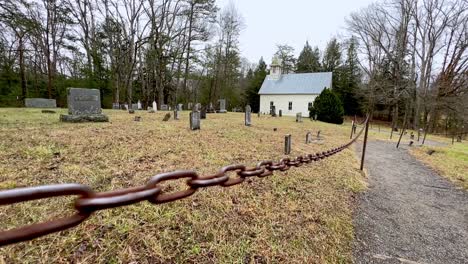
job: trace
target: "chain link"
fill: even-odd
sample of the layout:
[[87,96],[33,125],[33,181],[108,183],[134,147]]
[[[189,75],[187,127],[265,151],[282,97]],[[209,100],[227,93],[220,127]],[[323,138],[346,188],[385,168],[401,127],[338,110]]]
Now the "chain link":
[[[247,177],[266,177],[271,175],[276,171],[286,171],[293,167],[297,167],[329,157],[340,152],[355,142],[363,132],[363,127],[352,140],[345,144],[320,153],[299,156],[293,159],[286,157],[276,162],[269,160],[261,161],[254,167],[247,167],[241,164],[224,166],[215,174],[201,177],[194,171],[177,171],[159,174],[150,178],[146,185],[111,191],[96,193],[88,186],[79,184],[62,184],[23,188],[0,191],[0,206],[40,199],[61,196],[79,196],[75,201],[74,206],[77,212],[70,216],[29,225],[5,231],[0,231],[0,246],[29,240],[76,226],[90,217],[94,211],[124,206],[146,201],[155,204],[165,203],[183,199],[194,194],[200,188],[216,186],[228,187],[243,183]],[[170,193],[167,193],[161,185],[162,182],[186,179],[187,189]],[[363,121],[363,125],[369,121],[369,116]],[[237,177],[230,177],[229,173],[234,173]]]

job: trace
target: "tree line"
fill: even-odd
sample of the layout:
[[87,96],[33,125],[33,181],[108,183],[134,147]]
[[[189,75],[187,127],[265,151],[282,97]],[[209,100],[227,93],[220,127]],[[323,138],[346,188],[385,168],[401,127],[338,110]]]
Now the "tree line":
[[113,103],[134,103],[140,99],[144,105],[149,105],[154,100],[160,105],[192,102],[213,103],[220,97],[227,98],[233,104],[238,104],[241,93],[239,85],[243,68],[238,46],[239,33],[244,26],[242,17],[232,3],[221,10],[213,0],[9,0],[3,0],[0,9],[0,105],[19,106],[26,97],[56,98],[61,106],[66,104],[66,87],[100,88],[104,107],[111,107]]
[[[195,102],[216,104],[218,98],[226,98],[230,109],[250,104],[255,112],[259,107],[258,91],[268,72],[268,65],[262,58],[254,65],[240,55],[239,36],[245,26],[242,16],[232,3],[220,9],[213,0],[4,0],[0,6],[0,106],[20,106],[25,97],[56,98],[60,107],[66,104],[66,87],[100,88],[104,107],[110,108],[113,103],[135,103],[138,99],[148,106],[154,99],[159,105]],[[390,121],[395,128],[406,122],[412,128],[424,128],[430,131],[441,130],[467,130],[468,108],[468,2],[464,0],[385,0],[371,5],[349,15],[344,37],[331,39],[323,50],[306,42],[297,59],[293,47],[286,45],[277,45],[276,56],[280,58],[284,73],[333,72],[333,92],[341,100],[346,116],[372,111],[375,118]]]

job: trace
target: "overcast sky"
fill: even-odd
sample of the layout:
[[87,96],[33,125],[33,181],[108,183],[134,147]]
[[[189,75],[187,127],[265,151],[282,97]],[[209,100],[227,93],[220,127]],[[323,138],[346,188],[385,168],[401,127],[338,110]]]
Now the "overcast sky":
[[230,0],[217,0],[218,5],[221,9],[231,1],[232,1],[242,15],[246,26],[240,37],[240,43],[241,55],[250,61],[256,63],[263,56],[268,65],[271,63],[271,58],[275,51],[277,44],[287,44],[295,48],[296,58],[302,49],[307,39],[311,46],[318,46],[322,51],[330,37],[343,35],[346,24],[345,19],[352,11],[357,11],[362,8],[377,0],[238,0],[234,1]]

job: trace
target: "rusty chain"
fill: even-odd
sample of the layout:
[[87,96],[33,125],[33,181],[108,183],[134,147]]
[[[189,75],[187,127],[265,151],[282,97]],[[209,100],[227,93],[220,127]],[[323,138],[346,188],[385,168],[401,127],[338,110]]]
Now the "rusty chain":
[[[258,162],[255,167],[247,167],[243,165],[229,165],[222,168],[215,174],[201,177],[194,171],[176,171],[159,174],[151,178],[146,185],[105,192],[96,193],[88,186],[80,184],[61,184],[22,188],[0,191],[0,206],[35,200],[60,196],[80,196],[75,201],[74,206],[77,212],[70,216],[25,226],[0,232],[0,246],[30,240],[42,236],[74,227],[87,219],[95,212],[101,210],[129,205],[145,201],[155,204],[167,203],[185,198],[192,195],[200,188],[216,186],[228,187],[242,183],[249,177],[266,177],[271,175],[276,171],[286,171],[293,167],[297,167],[332,156],[354,143],[362,133],[363,128],[355,137],[347,143],[338,147],[322,152],[297,157],[293,159],[283,158],[276,162],[270,160]],[[165,193],[159,183],[186,178],[187,189],[170,193]],[[238,176],[232,179],[227,172],[235,172]],[[368,116],[363,123],[368,122]]]

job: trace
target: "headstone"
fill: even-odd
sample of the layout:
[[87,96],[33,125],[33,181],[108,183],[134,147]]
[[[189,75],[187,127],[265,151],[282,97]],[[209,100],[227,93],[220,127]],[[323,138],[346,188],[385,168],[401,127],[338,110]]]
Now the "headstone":
[[291,136],[292,135],[288,134],[285,137],[285,154],[288,155],[291,153]]
[[320,135],[321,131],[319,130],[318,129],[317,135],[317,139],[320,139]]
[[171,116],[171,114],[170,113],[166,113],[166,114],[163,119],[164,122],[169,121],[169,120]]
[[215,113],[215,110],[212,103],[210,101],[209,107],[207,111],[209,113]]
[[282,117],[282,110],[280,108],[279,113],[279,117]]
[[178,104],[178,109],[176,110],[180,111],[183,111],[183,104]]
[[138,99],[137,106],[138,111],[139,110],[143,110],[141,101],[139,100]]
[[134,114],[135,112],[135,110],[134,109],[130,109],[128,110],[129,114]]
[[55,99],[36,98],[26,98],[25,101],[25,107],[30,108],[55,108],[57,107]]
[[414,134],[415,133],[411,132],[410,137],[411,140],[414,140]]
[[149,113],[155,113],[155,110],[151,107],[147,107],[148,114]]
[[457,137],[457,142],[462,142],[462,137],[463,136],[459,135]]
[[134,121],[138,121],[137,122],[141,121],[141,117],[139,116],[135,116],[134,119]]
[[131,104],[133,110],[138,110],[138,104],[137,103],[135,104]]
[[112,109],[116,110],[120,109],[120,104],[118,103],[113,103],[112,105]]
[[109,121],[108,117],[102,114],[100,95],[100,91],[97,89],[73,88],[67,88],[68,115],[60,115],[60,121],[65,122],[107,122]]
[[125,110],[129,110],[129,105],[127,104],[124,105],[125,109]]
[[194,107],[195,110],[193,111],[200,111],[201,109],[201,105],[202,104],[199,103],[195,104],[195,109]]
[[226,100],[224,99],[220,99],[218,100],[219,102],[219,106],[220,108],[219,113],[227,113],[226,108]]
[[200,119],[206,119],[206,115],[207,111],[206,112],[206,107],[202,107],[200,113]]
[[312,136],[311,132],[308,132],[306,135],[306,144],[308,144],[312,142]]
[[168,105],[164,104],[161,105],[161,110],[164,111],[168,111],[169,109]]
[[296,122],[297,122],[301,123],[302,121],[302,113],[300,112],[296,114]]
[[259,118],[260,116],[261,118],[261,112],[259,110],[257,114]]
[[193,130],[199,130],[200,128],[200,112],[196,111],[192,111],[191,113],[190,111],[190,129]]
[[318,119],[318,115],[316,113],[314,116],[314,120],[317,121]]
[[412,139],[409,143],[410,148],[414,143],[414,141]]
[[189,110],[192,109],[193,105],[193,103],[189,102],[188,104],[188,108]]
[[276,117],[276,108],[273,104],[270,108],[270,115],[274,117]]
[[179,112],[176,108],[176,110],[174,110],[174,120],[179,120]]
[[250,126],[251,124],[251,109],[250,105],[247,105],[245,108],[245,124],[246,126]]
[[157,105],[156,101],[153,101],[152,106],[152,107],[155,113],[156,111],[157,113]]

